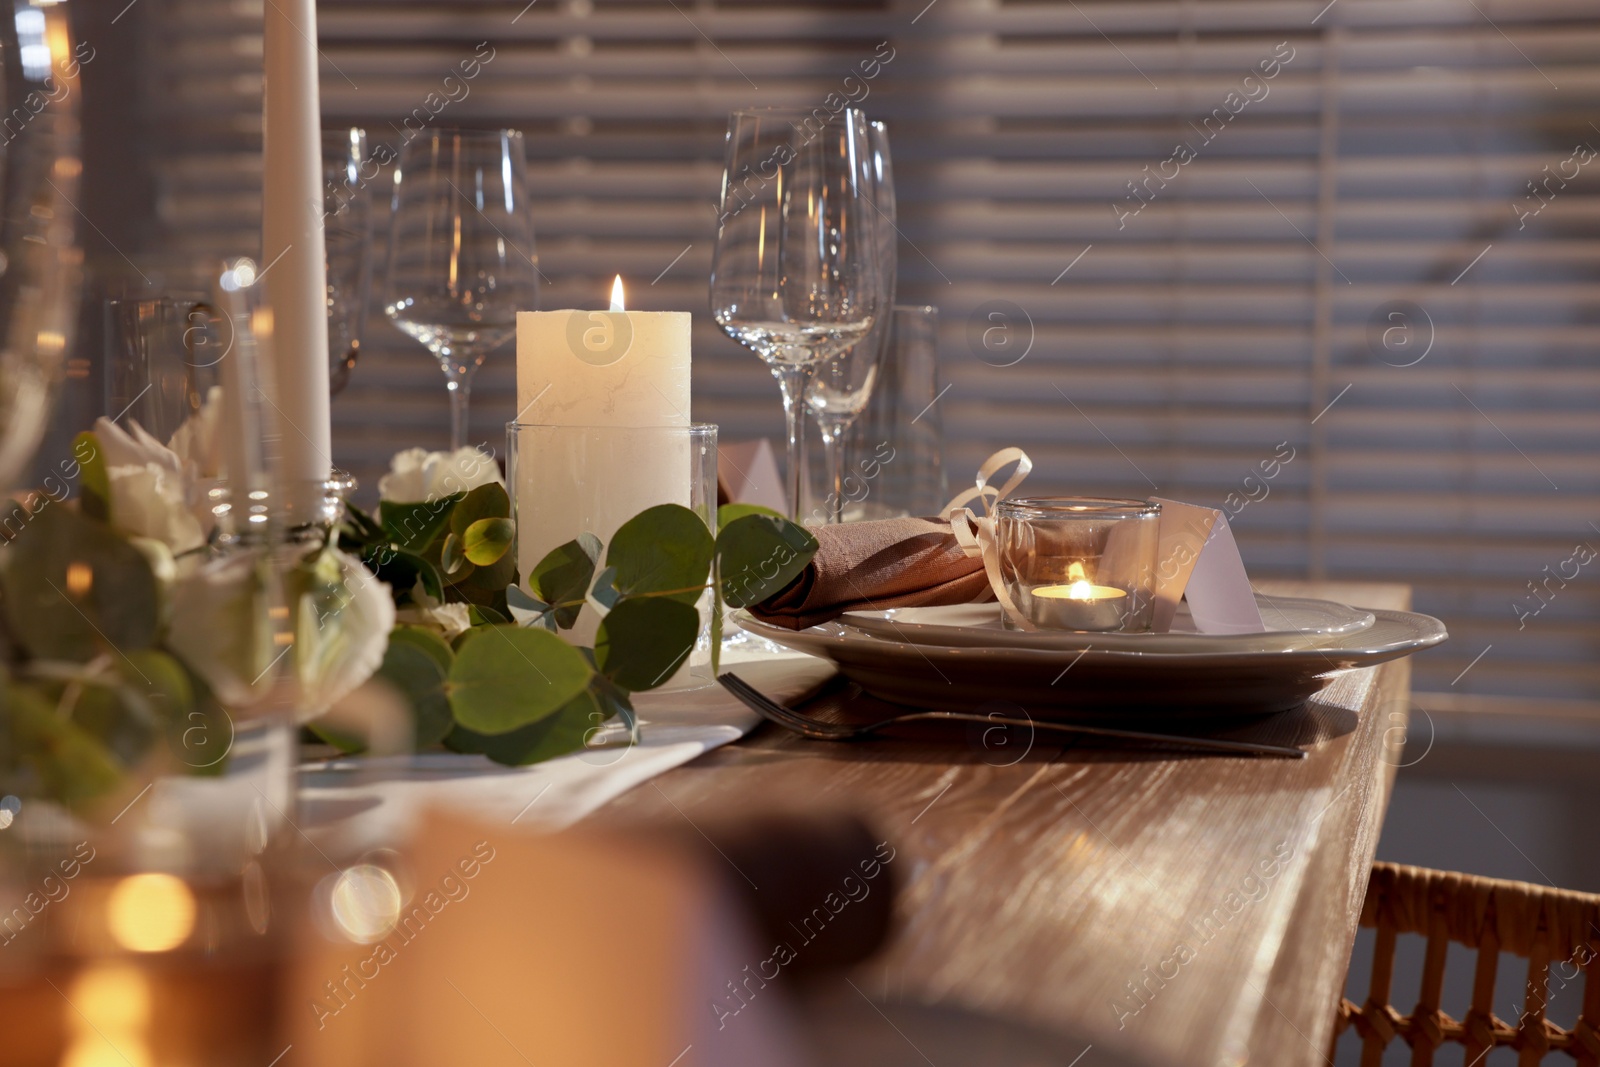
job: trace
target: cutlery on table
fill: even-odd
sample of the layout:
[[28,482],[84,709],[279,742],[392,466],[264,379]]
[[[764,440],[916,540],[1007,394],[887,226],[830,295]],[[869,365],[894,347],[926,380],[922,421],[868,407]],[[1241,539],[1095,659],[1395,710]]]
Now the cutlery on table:
[[854,740],[900,724],[927,721],[944,721],[1013,726],[1081,735],[1160,744],[1222,753],[1273,756],[1298,759],[1305,758],[1306,752],[1299,748],[1252,742],[1155,733],[1081,724],[934,710],[909,712],[871,723],[849,724],[824,722],[801,714],[765,696],[732,673],[723,673],[716,678],[719,684],[762,718],[812,739],[838,741]]

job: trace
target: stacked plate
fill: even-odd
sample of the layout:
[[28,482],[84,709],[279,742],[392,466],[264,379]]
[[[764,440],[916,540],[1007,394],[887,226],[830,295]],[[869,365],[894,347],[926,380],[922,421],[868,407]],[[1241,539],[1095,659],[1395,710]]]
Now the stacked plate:
[[1379,664],[1445,641],[1446,629],[1436,618],[1408,612],[1358,609],[1326,601],[1257,595],[1267,632],[1247,634],[1202,634],[1182,609],[1170,633],[1143,634],[1018,631],[1004,629],[998,604],[974,604],[847,613],[839,620],[796,632],[765,624],[741,611],[738,624],[779,644],[832,660],[845,675],[881,699],[920,707],[972,711],[1007,701],[1045,718],[1109,718],[1137,714],[1167,718],[1271,714],[1299,707],[1342,671]]

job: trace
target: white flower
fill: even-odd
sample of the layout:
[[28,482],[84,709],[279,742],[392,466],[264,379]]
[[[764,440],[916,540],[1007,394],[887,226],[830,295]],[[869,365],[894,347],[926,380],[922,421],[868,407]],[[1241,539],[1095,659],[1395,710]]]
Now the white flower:
[[166,645],[203,678],[226,707],[246,710],[269,694],[278,676],[291,666],[299,689],[296,710],[301,722],[317,717],[370,679],[382,663],[395,617],[390,588],[376,579],[355,557],[327,548],[305,562],[286,582],[293,601],[293,655],[277,642],[269,615],[269,570],[259,552],[239,552],[211,560],[177,582],[173,598],[173,614]]
[[267,574],[261,554],[254,552],[240,552],[213,559],[179,579],[173,589],[172,616],[165,644],[208,683],[226,708],[249,708],[271,688],[270,669],[281,650],[274,647],[272,628],[268,617]]
[[402,451],[392,458],[390,472],[381,478],[378,486],[380,499],[398,504],[432,502],[454,494],[465,493],[482,485],[493,483],[503,484],[497,464],[492,456],[474,447],[465,447],[454,452],[432,452],[419,448]]
[[126,466],[143,466],[152,462],[175,475],[183,474],[183,464],[178,455],[143,429],[136,420],[129,419],[130,430],[124,430],[109,419],[102,417],[95,423],[94,434],[103,453],[107,467]]
[[379,581],[357,558],[332,548],[324,550],[306,564],[309,580],[295,603],[295,668],[300,687],[300,710],[302,721],[319,716],[371,678],[382,664],[396,616],[390,586]]
[[199,522],[190,510],[184,482],[180,474],[154,461],[136,465],[115,465],[107,467],[110,518],[113,525],[131,537],[143,537],[162,542],[176,555],[201,547],[206,543],[206,535]]
[[200,411],[186,420],[174,433],[168,444],[168,449],[180,463],[191,481],[216,480],[222,472],[221,438],[219,427],[222,408],[222,387],[212,386]]
[[464,603],[442,603],[427,594],[420,579],[413,588],[411,595],[413,605],[397,610],[395,623],[421,626],[437,632],[448,642],[472,627],[468,605]]
[[[219,421],[222,407],[220,387],[213,387],[201,411],[184,422],[173,435],[170,446],[163,444],[130,418],[127,431],[103,416],[95,423],[94,432],[107,468],[157,466],[171,477],[166,492],[170,495],[175,485],[201,533],[201,541],[207,540],[216,521],[207,492],[218,478],[221,468]],[[112,519],[117,526],[123,526],[113,511]]]

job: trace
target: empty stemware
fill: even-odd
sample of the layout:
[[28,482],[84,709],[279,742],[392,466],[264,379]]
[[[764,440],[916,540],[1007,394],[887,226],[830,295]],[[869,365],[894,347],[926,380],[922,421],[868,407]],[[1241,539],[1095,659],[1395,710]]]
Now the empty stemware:
[[379,175],[379,162],[368,156],[365,130],[355,127],[324,130],[322,151],[324,182],[323,225],[326,250],[331,393],[337,394],[345,388],[360,353],[371,290],[374,192],[370,187]]
[[385,314],[395,326],[427,347],[445,372],[451,400],[451,448],[465,446],[471,378],[489,352],[515,335],[517,312],[537,307],[538,277],[532,221],[528,211],[523,138],[516,130],[478,131],[443,129],[421,135],[401,148],[395,179]]
[[870,122],[867,133],[870,198],[868,223],[873,236],[878,269],[884,283],[881,308],[866,336],[819,366],[805,391],[806,403],[821,432],[828,471],[828,523],[843,522],[845,499],[845,455],[848,431],[872,397],[888,333],[894,296],[897,256],[896,206],[886,127],[882,122]]
[[730,119],[711,282],[712,314],[722,329],[769,364],[783,394],[788,436],[788,496],[790,515],[799,517],[801,488],[801,403],[807,382],[818,364],[863,338],[885,301],[872,224],[870,159],[864,115],[848,107],[837,113],[774,109],[735,112]]

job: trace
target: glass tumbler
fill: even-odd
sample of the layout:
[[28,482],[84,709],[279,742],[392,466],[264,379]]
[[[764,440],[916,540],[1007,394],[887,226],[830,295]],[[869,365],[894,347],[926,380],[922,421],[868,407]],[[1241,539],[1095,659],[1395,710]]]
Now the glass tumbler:
[[221,383],[220,363],[228,348],[220,321],[207,296],[168,295],[156,298],[107,300],[105,305],[106,369],[106,414],[111,417],[130,416],[160,441],[167,442],[181,424],[200,410],[212,387]]
[[872,400],[854,429],[852,453],[844,487],[848,518],[872,519],[935,515],[950,497],[942,459],[942,431],[938,400],[941,388],[938,369],[938,311],[936,307],[897,305],[894,310]]
[[1083,497],[1008,500],[998,504],[996,528],[1001,574],[1008,593],[1021,614],[1042,629],[1108,632],[1143,632],[1152,629],[1159,539],[1160,504],[1134,500]]

